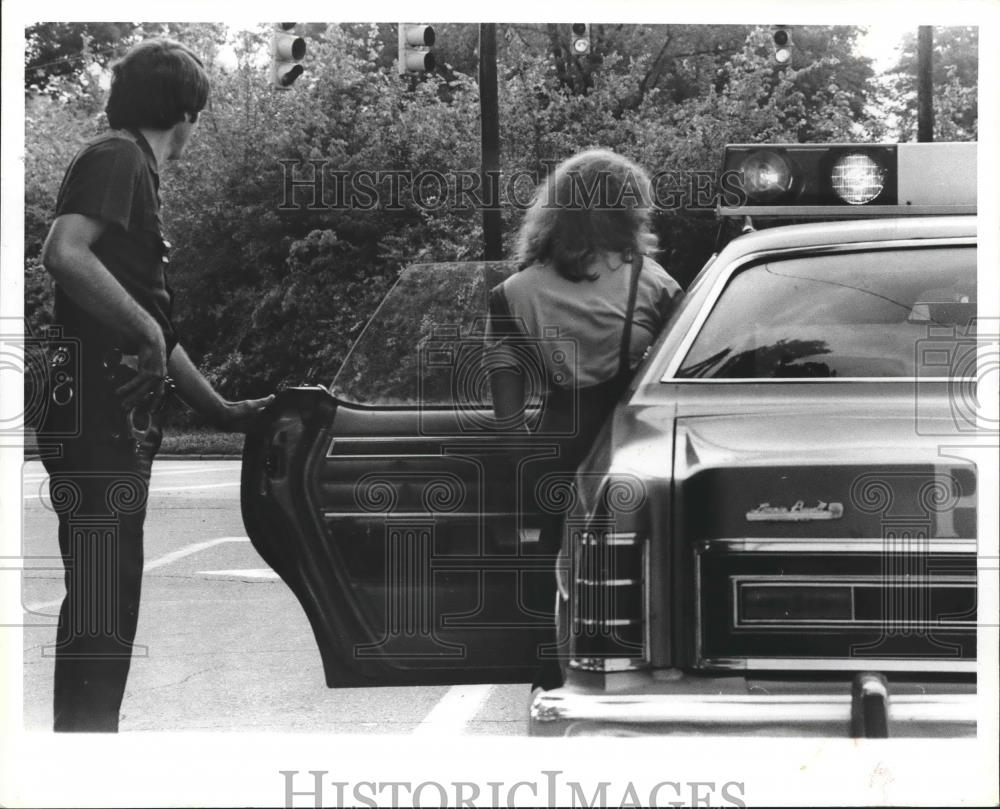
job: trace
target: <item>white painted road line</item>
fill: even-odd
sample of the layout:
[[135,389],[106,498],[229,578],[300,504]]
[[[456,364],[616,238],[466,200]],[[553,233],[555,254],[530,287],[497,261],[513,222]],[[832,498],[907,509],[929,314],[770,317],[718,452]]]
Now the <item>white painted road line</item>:
[[249,538],[245,536],[234,536],[230,537],[223,537],[189,545],[160,557],[144,565],[144,573],[171,563],[185,557],[217,545],[225,543],[238,542],[250,542]]
[[[145,564],[143,569],[144,573],[171,563],[190,555],[220,544],[235,542],[250,542],[249,538],[244,536],[234,536],[218,538],[188,545],[150,561]],[[63,597],[54,600],[26,605],[24,609],[28,612],[37,612],[61,605]]]
[[422,737],[435,736],[452,736],[461,733],[477,713],[492,691],[495,686],[486,684],[452,686],[446,694],[428,714],[414,731],[412,735]]
[[[200,490],[240,486],[240,480],[217,483],[182,486],[151,487],[149,491],[149,495],[160,493]],[[24,495],[23,500],[48,499],[48,492],[39,491],[34,493]]]
[[210,484],[192,485],[184,486],[152,487],[149,494],[178,491],[184,491],[210,489],[236,486],[240,486],[240,480]]
[[[240,472],[242,461],[235,461],[228,465],[222,466],[176,466],[169,464],[154,466],[153,473],[153,479],[166,475],[215,473],[220,472]],[[37,483],[48,479],[49,475],[45,472],[26,472],[23,476],[24,483]]]
[[257,569],[197,571],[195,575],[224,578],[251,579],[280,579],[279,575],[269,567],[264,569]]

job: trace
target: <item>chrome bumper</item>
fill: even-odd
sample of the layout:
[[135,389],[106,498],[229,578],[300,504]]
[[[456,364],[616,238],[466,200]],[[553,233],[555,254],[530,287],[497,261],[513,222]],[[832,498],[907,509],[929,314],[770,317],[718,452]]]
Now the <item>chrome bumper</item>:
[[[851,683],[815,683],[814,693],[803,693],[803,683],[767,683],[769,687],[743,682],[742,694],[729,677],[723,682],[726,686],[710,694],[706,689],[706,678],[687,677],[673,682],[652,682],[638,692],[585,690],[573,686],[537,693],[530,706],[529,733],[535,736],[717,734],[809,735],[843,737],[852,735],[852,702]],[[976,736],[976,703],[975,684],[927,683],[907,683],[903,693],[890,693],[885,707],[889,737],[941,737]]]

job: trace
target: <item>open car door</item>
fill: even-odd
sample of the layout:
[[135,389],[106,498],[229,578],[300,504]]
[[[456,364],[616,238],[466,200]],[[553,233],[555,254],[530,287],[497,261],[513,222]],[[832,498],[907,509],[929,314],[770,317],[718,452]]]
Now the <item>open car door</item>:
[[311,623],[320,651],[328,686],[392,685],[530,681],[540,646],[552,646],[553,604],[530,604],[528,578],[554,575],[555,551],[538,547],[540,521],[517,482],[534,461],[552,451],[522,432],[515,434],[498,429],[492,416],[488,379],[482,367],[487,292],[514,269],[508,262],[415,265],[403,273],[355,344],[330,390],[319,387],[291,388],[280,393],[247,436],[243,458],[242,505],[244,522],[253,545],[298,597]]

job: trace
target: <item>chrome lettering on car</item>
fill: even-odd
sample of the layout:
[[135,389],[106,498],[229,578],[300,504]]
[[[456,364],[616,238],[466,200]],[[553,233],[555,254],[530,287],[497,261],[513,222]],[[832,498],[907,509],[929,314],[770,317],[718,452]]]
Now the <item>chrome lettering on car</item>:
[[798,500],[791,507],[773,506],[768,502],[764,502],[746,513],[747,521],[793,522],[802,521],[827,520],[840,519],[843,515],[843,505],[839,502],[827,503],[823,501],[818,501],[816,506],[807,507],[804,501]]

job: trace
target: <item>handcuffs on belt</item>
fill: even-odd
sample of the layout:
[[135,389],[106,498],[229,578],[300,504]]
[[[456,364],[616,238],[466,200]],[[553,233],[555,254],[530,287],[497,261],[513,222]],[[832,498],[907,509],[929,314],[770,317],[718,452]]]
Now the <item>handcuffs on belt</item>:
[[[176,390],[176,385],[170,376],[164,376],[162,380],[163,392],[155,406],[151,409],[141,402],[124,412],[125,422],[134,450],[138,453],[155,442],[154,452],[158,447],[162,433],[162,424],[154,417],[162,411],[167,400]],[[114,391],[137,374],[138,358],[134,355],[126,355],[119,349],[115,348],[105,352],[101,359],[106,380]],[[122,439],[123,435],[114,430],[111,437],[116,440]],[[157,393],[153,390],[148,393],[148,400],[152,401]]]

